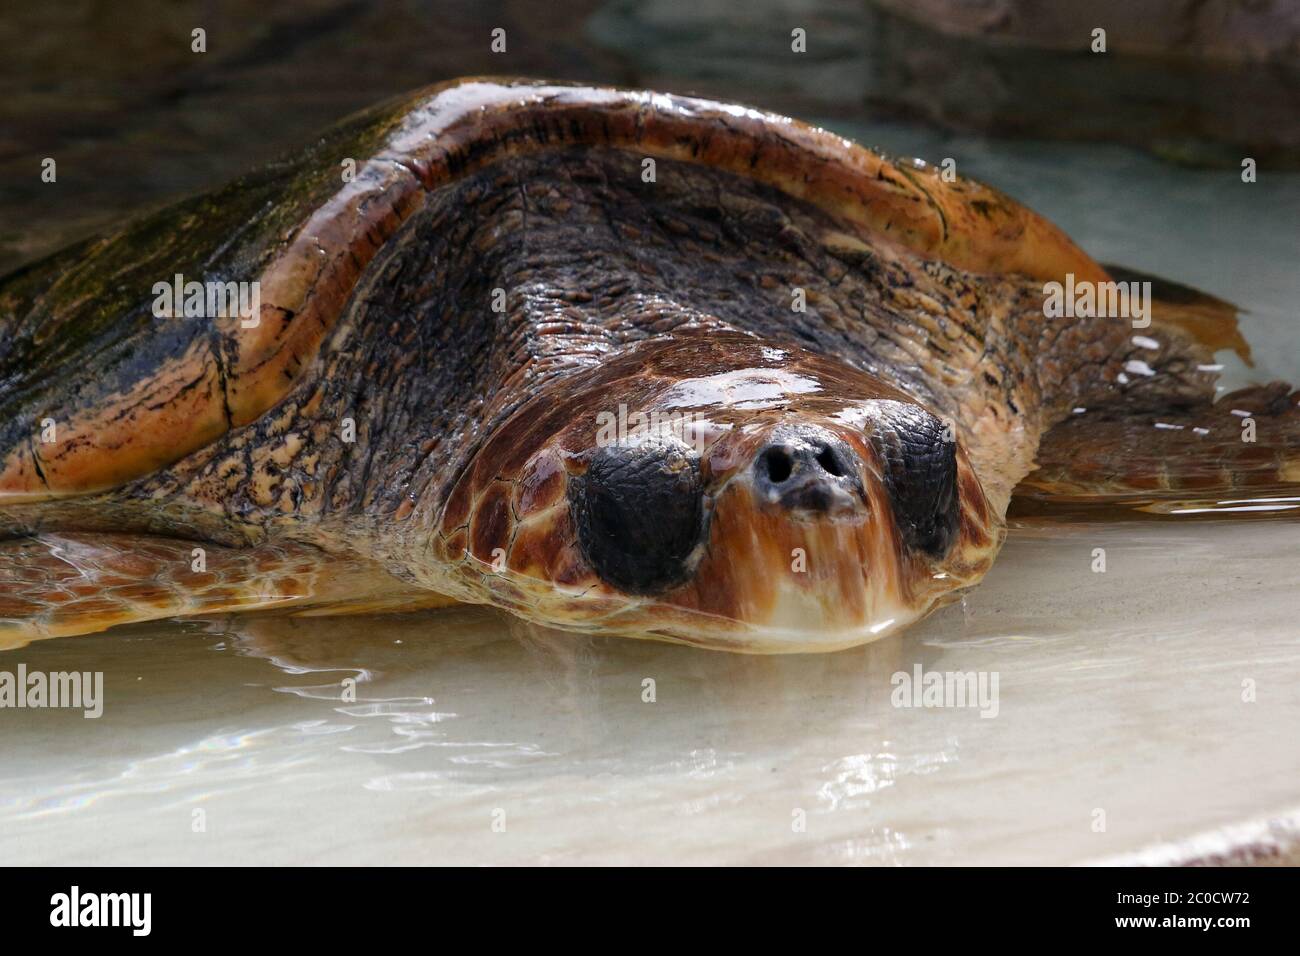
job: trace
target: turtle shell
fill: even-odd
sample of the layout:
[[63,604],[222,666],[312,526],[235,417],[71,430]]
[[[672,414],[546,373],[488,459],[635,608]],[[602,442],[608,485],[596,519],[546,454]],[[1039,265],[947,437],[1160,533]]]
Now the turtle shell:
[[[88,241],[11,275],[0,288],[0,504],[91,494],[148,475],[262,415],[288,393],[315,356],[375,253],[439,186],[505,157],[580,145],[611,146],[654,157],[707,165],[766,183],[922,254],[974,272],[1019,272],[1039,278],[1104,277],[1105,272],[1050,223],[996,191],[916,162],[895,162],[822,129],[756,110],[673,95],[514,80],[466,79],[434,87],[352,118],[294,156],[211,193],[170,207],[105,238]],[[195,318],[158,306],[161,287],[184,289],[197,282],[206,294]],[[210,308],[212,287],[234,289],[257,288],[255,315]]]

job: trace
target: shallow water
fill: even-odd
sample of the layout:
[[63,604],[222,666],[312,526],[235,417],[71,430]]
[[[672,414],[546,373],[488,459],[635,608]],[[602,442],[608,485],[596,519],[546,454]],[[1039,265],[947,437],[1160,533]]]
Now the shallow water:
[[[901,637],[831,656],[753,658],[643,642],[522,633],[492,611],[472,609],[362,620],[244,619],[131,627],[99,636],[44,642],[7,656],[44,670],[105,669],[105,715],[89,721],[74,711],[12,711],[5,713],[5,774],[0,786],[0,858],[10,862],[644,862],[1067,863],[1103,858],[1300,805],[1300,634],[1295,623],[1300,582],[1294,522],[1153,524],[1034,526],[1018,529],[984,586]],[[919,665],[925,670],[998,673],[997,716],[983,718],[978,709],[894,708],[891,677]],[[358,678],[355,702],[341,700],[346,677]],[[1107,571],[1090,570],[1097,547],[1107,549]],[[1255,702],[1242,702],[1246,680],[1255,682]],[[1093,831],[1096,810],[1105,811],[1106,832]],[[654,680],[654,702],[643,700],[645,679]]]
[[[107,700],[102,719],[84,720],[79,711],[0,710],[0,859],[7,863],[404,862],[1066,863],[1098,860],[1300,807],[1300,521],[1280,520],[1027,523],[1013,528],[1003,554],[982,586],[903,635],[843,654],[752,659],[652,643],[534,633],[478,608],[388,618],[250,619],[155,624],[42,643],[0,656],[0,669],[103,670]],[[1051,217],[1095,256],[1188,283],[1243,305],[1257,364],[1251,371],[1228,356],[1229,384],[1299,377],[1300,175],[1261,170],[1258,183],[1243,185],[1237,172],[1180,169],[1129,148],[998,141],[901,124],[833,121],[825,124],[893,154],[956,159],[959,172],[989,181]],[[985,719],[975,710],[894,708],[891,677],[923,669],[998,674],[998,716]],[[1093,572],[1094,548],[1106,549],[1107,571]],[[355,701],[341,700],[347,677],[357,678]],[[643,701],[645,680],[654,680],[655,702]]]

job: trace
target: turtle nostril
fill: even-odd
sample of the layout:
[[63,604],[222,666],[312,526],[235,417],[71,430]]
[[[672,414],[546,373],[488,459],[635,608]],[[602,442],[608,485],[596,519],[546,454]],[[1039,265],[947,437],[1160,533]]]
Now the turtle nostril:
[[817,453],[815,459],[818,465],[827,473],[835,477],[843,477],[846,472],[835,450],[829,446],[824,446]]
[[857,471],[853,450],[835,436],[809,426],[783,427],[756,454],[753,465],[754,489],[765,506],[774,505],[805,520],[814,515],[838,515],[851,510],[864,500],[864,492]]
[[768,479],[774,484],[780,484],[789,478],[793,470],[793,462],[791,453],[787,449],[778,446],[767,449],[760,458],[760,467]]

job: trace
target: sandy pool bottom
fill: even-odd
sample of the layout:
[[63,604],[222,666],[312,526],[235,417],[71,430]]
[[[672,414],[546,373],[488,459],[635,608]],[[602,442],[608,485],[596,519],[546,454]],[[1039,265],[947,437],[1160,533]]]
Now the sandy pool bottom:
[[[983,586],[901,637],[830,656],[751,658],[641,642],[528,633],[493,612],[471,608],[396,617],[164,623],[39,644],[0,656],[0,669],[103,670],[104,715],[95,721],[68,710],[0,710],[0,861],[11,863],[1077,863],[1142,852],[1159,859],[1162,843],[1250,830],[1300,806],[1300,523],[1272,522],[1025,525],[1017,529]],[[895,707],[902,678],[920,673],[973,672],[998,681],[995,707]],[[346,678],[356,679],[355,700],[342,700]],[[1105,549],[1106,571],[1094,572],[1096,548]]]

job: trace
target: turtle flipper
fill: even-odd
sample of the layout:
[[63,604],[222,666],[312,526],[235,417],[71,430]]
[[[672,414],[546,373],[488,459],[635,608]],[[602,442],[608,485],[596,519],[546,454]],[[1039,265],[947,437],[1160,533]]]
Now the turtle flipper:
[[1088,502],[1130,505],[1155,514],[1191,511],[1236,512],[1278,510],[1300,506],[1300,392],[1281,382],[1227,393],[1215,403],[1157,410],[1118,407],[1084,412],[1052,428],[1039,447],[1036,470],[1018,485],[1015,497],[1032,501]]
[[1241,309],[1233,304],[1186,285],[1124,266],[1105,263],[1104,267],[1114,281],[1128,283],[1149,283],[1153,301],[1152,320],[1155,331],[1169,330],[1182,335],[1209,351],[1232,350],[1248,364],[1252,364],[1250,347],[1240,332],[1238,318]]
[[456,603],[433,592],[413,589],[371,562],[333,559],[311,546],[283,543],[236,549],[173,539],[121,534],[43,534],[0,543],[0,649],[11,649],[39,639],[94,633],[119,624],[167,618],[282,607],[303,614],[406,610]]
[[1045,503],[1123,506],[1155,514],[1281,510],[1300,503],[1300,393],[1282,381],[1249,387],[1219,396],[1217,352],[1230,349],[1250,364],[1250,347],[1239,331],[1237,306],[1182,284],[1108,263],[1105,268],[1118,283],[1149,283],[1150,321],[1147,327],[1136,326],[1109,364],[1123,371],[1104,374],[1093,387],[1074,396],[1078,404],[1045,432],[1036,453],[1036,468],[1013,491],[1021,514]]

